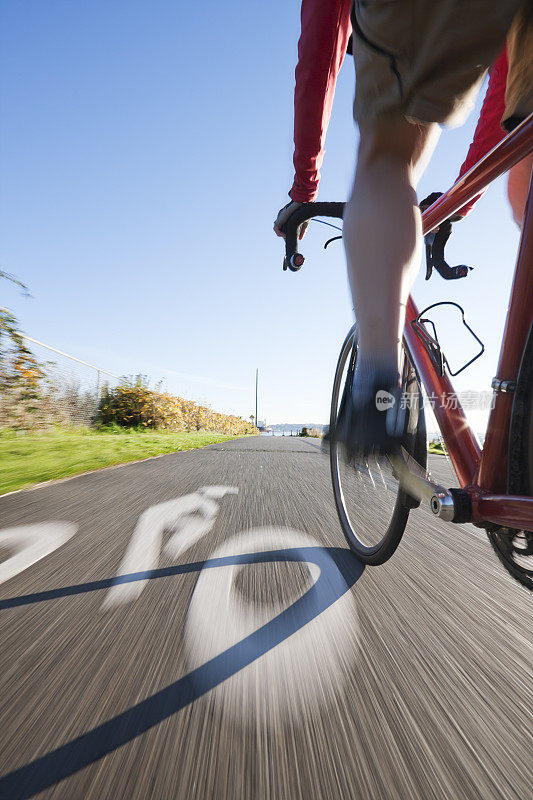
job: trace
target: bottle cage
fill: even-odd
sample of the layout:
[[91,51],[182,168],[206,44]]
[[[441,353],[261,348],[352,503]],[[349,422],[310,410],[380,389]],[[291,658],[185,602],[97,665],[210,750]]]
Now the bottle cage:
[[[456,376],[469,366],[483,354],[485,348],[483,343],[468,324],[465,319],[465,313],[463,308],[457,303],[450,301],[440,301],[429,306],[419,313],[415,319],[410,323],[422,342],[432,361],[440,375],[443,376],[446,366],[451,376]],[[442,305],[449,305],[457,307],[461,312],[463,324],[468,330],[476,341],[480,344],[481,348],[478,353],[460,368],[454,372],[451,368],[449,363],[441,348],[438,338],[435,325],[431,319],[422,317],[431,309]],[[433,332],[433,336],[424,328],[425,323],[431,325]]]

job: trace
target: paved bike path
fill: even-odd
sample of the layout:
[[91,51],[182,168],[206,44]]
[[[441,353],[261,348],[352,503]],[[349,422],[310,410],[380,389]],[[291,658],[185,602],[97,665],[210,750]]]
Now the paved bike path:
[[[396,556],[384,567],[362,569],[346,550],[333,505],[327,460],[314,442],[287,437],[255,437],[98,472],[0,499],[0,525],[13,538],[0,542],[0,560],[50,537],[50,553],[0,585],[0,717],[1,721],[0,798],[255,798],[526,798],[533,797],[528,766],[533,757],[531,599],[498,565],[481,530],[442,523],[423,510],[414,512]],[[453,484],[443,457],[431,457],[431,469],[438,479]],[[53,532],[64,531],[65,542],[58,547]]]

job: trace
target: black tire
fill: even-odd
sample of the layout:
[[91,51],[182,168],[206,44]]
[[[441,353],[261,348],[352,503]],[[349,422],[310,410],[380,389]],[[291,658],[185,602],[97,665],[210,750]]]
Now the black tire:
[[[378,464],[379,474],[371,469],[365,459],[365,466],[352,462],[347,465],[333,434],[330,440],[330,463],[334,497],[341,526],[345,537],[352,551],[365,564],[378,565],[387,561],[398,547],[406,526],[410,509],[420,504],[401,489],[392,471],[385,476]],[[417,396],[418,408],[413,406],[406,436],[405,447],[425,469],[427,460],[426,429],[419,382],[408,355],[405,350],[404,389]],[[339,399],[349,383],[354,370],[357,354],[355,325],[348,334],[342,346],[336,370],[333,388],[330,419],[330,431],[334,431],[340,404]],[[368,542],[368,527],[373,528],[373,539]],[[365,473],[370,477],[366,483],[370,489],[366,494]],[[353,475],[354,487],[347,490],[347,483],[351,483]],[[356,475],[362,482],[361,487],[357,484]],[[363,535],[363,528],[366,535],[366,541]]]
[[[507,490],[509,494],[533,496],[533,325],[523,355],[513,402],[509,441],[508,474]],[[533,532],[529,531],[501,528],[496,531],[488,533],[489,540],[499,560],[510,574],[525,587],[533,592]]]

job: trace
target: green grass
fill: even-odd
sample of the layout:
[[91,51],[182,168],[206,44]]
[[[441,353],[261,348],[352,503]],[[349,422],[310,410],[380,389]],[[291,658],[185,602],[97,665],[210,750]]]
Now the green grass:
[[167,453],[198,448],[236,438],[235,436],[202,431],[173,433],[150,431],[126,430],[114,426],[97,430],[87,428],[66,430],[60,429],[48,432],[19,434],[12,431],[0,430],[0,494],[27,487],[40,482],[67,477],[87,471]]
[[432,441],[429,445],[428,450],[429,453],[445,455],[445,451],[441,442],[436,441]]

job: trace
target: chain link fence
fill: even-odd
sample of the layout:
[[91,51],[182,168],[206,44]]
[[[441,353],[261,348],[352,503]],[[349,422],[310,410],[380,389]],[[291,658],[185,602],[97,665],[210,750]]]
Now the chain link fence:
[[0,308],[0,436],[3,430],[21,432],[43,430],[55,426],[90,426],[98,421],[104,424],[112,423],[125,427],[158,428],[177,431],[204,430],[236,434],[257,433],[257,429],[238,416],[216,413],[210,408],[160,391],[159,387],[150,391],[145,375],[136,375],[128,380],[24,334],[19,331],[17,321],[9,311]]
[[42,366],[44,374],[39,401],[39,410],[44,422],[69,425],[90,425],[96,418],[100,399],[105,388],[117,386],[120,381],[118,376],[25,335],[24,341]]

